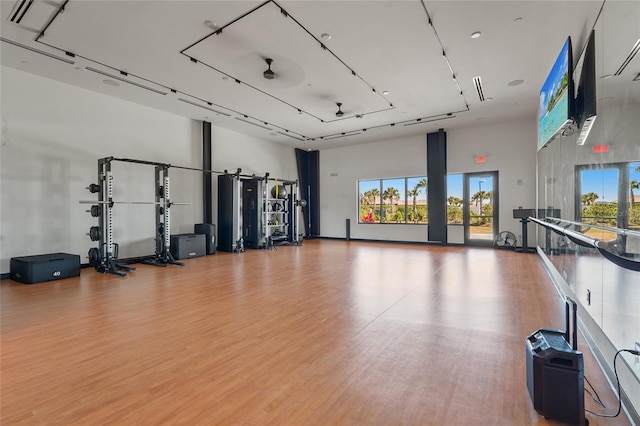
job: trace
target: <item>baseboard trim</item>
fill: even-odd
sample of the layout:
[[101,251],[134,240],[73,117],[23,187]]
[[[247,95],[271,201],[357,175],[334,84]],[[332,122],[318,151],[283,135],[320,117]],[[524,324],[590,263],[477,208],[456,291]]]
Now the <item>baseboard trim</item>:
[[464,246],[464,244],[453,243],[443,244],[442,242],[434,241],[416,241],[394,240],[367,239],[363,238],[351,238],[347,239],[343,237],[316,236],[317,239],[335,240],[348,242],[349,241],[363,242],[386,243],[398,244],[417,245],[427,245],[450,246]]

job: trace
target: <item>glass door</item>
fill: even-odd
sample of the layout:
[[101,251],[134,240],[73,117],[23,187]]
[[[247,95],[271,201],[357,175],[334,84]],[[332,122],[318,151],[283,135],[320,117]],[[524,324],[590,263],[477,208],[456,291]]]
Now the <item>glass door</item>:
[[465,174],[464,182],[463,201],[463,220],[465,236],[465,245],[492,246],[494,239],[498,232],[498,172],[484,172],[480,173],[471,173]]

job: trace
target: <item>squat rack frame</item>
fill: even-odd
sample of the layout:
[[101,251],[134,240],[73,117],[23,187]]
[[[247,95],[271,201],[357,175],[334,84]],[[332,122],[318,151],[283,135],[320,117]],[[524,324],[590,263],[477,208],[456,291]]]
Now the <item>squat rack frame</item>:
[[[226,170],[222,172],[218,171],[173,165],[166,163],[110,156],[98,159],[98,182],[99,188],[97,201],[90,201],[80,200],[81,204],[96,204],[100,205],[98,217],[99,238],[97,242],[97,247],[90,249],[89,256],[90,262],[98,272],[114,274],[123,277],[136,268],[125,263],[117,262],[118,254],[118,244],[113,242],[113,209],[115,204],[155,204],[155,238],[156,246],[154,255],[143,259],[143,263],[163,267],[170,264],[184,267],[184,263],[176,261],[170,251],[170,230],[171,218],[170,213],[172,205],[186,205],[190,203],[175,203],[170,201],[170,189],[169,168],[173,168],[222,175],[232,175],[237,179],[243,178],[262,179],[267,183],[273,181],[289,185],[292,189],[289,196],[291,230],[290,241],[297,245],[301,244],[298,232],[298,218],[297,207],[301,205],[301,201],[297,200],[297,181],[271,178],[267,172],[263,178],[253,175],[243,175],[240,168],[234,174]],[[155,190],[155,198],[154,202],[136,201],[113,201],[113,177],[111,166],[114,161],[154,166]],[[241,217],[241,211],[236,213]],[[265,238],[270,237],[264,233]]]

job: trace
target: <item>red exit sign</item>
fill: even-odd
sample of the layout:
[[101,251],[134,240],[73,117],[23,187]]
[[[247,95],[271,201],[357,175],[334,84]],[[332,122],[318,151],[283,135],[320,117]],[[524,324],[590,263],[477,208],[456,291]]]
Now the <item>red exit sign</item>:
[[608,153],[609,151],[609,145],[594,145],[593,148],[593,153]]

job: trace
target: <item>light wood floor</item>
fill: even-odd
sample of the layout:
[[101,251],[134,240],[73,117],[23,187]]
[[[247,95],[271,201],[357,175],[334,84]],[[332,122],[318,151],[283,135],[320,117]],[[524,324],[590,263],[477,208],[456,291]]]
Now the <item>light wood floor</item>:
[[[312,240],[299,247],[279,247],[276,251],[254,250],[239,255],[224,253],[188,260],[185,268],[137,265],[138,269],[123,279],[84,268],[81,277],[34,285],[23,285],[6,280],[1,283],[1,424],[43,424],[176,424],[397,425],[552,425],[534,411],[526,387],[524,338],[539,327],[564,327],[563,305],[536,255],[482,249],[433,247],[324,240]],[[606,404],[608,412],[614,412],[618,403],[589,352],[585,354],[585,373]],[[587,415],[592,425],[629,425],[623,414],[617,419],[600,419]],[[598,411],[597,405],[586,395],[586,407]]]

